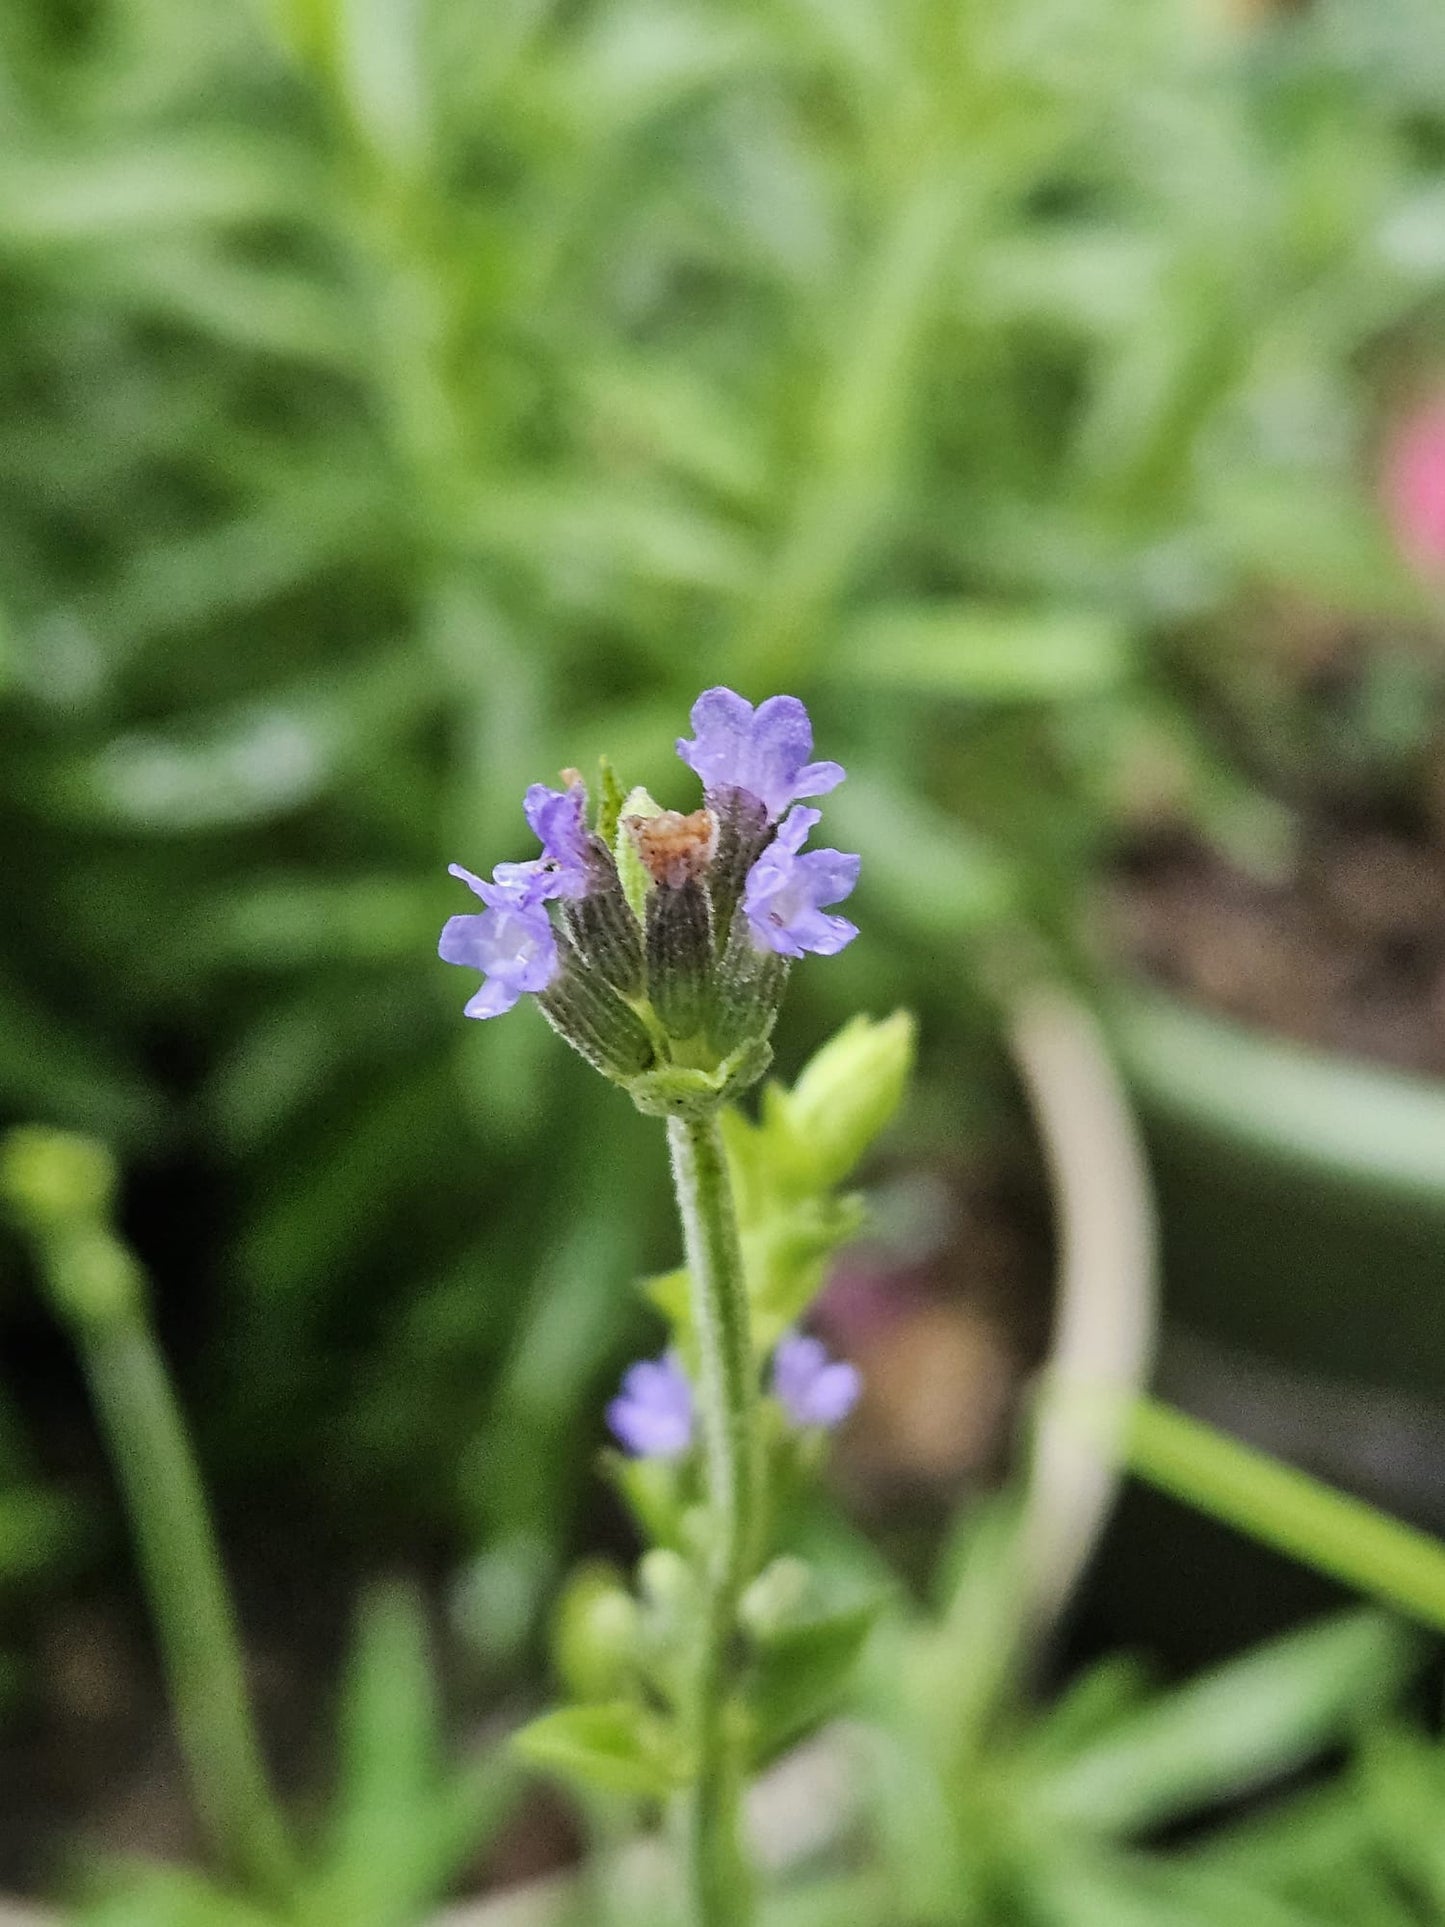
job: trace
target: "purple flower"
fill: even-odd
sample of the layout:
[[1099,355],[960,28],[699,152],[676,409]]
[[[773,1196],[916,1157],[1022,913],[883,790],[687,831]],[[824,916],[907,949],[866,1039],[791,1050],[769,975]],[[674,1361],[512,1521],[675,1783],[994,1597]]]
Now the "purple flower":
[[743,894],[743,907],[755,947],[795,959],[807,952],[830,955],[842,950],[857,934],[857,927],[844,917],[825,915],[823,906],[840,902],[852,892],[858,877],[861,858],[829,849],[801,852],[801,846],[812,827],[820,820],[821,811],[799,806],[790,811],[772,842],[749,870]]
[[580,779],[556,791],[538,783],[529,787],[524,798],[524,811],[529,824],[543,845],[542,864],[547,868],[553,883],[548,895],[575,899],[587,895],[590,883],[590,862],[589,835],[585,819],[587,791]]
[[441,934],[438,949],[443,960],[483,971],[485,982],[465,1006],[465,1015],[481,1019],[509,1011],[523,993],[546,990],[559,968],[558,949],[544,901],[554,893],[555,876],[536,863],[499,864],[489,884],[458,865],[449,866],[451,874],[466,882],[488,907],[483,912],[450,917]]
[[821,1340],[794,1333],[781,1339],[773,1356],[772,1392],[799,1429],[815,1427],[831,1428],[841,1423],[855,1405],[862,1388],[861,1374],[853,1364],[831,1359]]
[[678,739],[678,754],[701,777],[706,794],[734,788],[748,792],[764,804],[769,821],[777,821],[797,799],[825,794],[842,782],[846,772],[835,762],[808,762],[812,747],[812,726],[803,703],[793,696],[772,696],[756,708],[726,687],[713,687],[699,696],[690,713],[695,739]]
[[670,1354],[655,1360],[641,1361],[631,1366],[623,1377],[620,1395],[608,1404],[606,1421],[625,1450],[637,1457],[674,1458],[686,1451],[691,1443],[694,1415],[691,1385],[675,1358]]

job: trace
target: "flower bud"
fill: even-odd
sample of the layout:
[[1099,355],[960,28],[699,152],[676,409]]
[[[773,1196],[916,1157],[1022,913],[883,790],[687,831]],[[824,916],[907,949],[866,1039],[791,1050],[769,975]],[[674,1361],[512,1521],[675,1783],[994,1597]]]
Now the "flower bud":
[[692,1037],[701,1029],[707,1001],[713,954],[711,922],[707,896],[700,882],[689,879],[675,889],[663,883],[650,891],[647,900],[646,952],[648,996],[668,1035],[680,1039]]
[[747,875],[760,855],[776,834],[776,826],[769,821],[765,805],[755,796],[734,786],[710,793],[709,800],[717,820],[717,844],[708,879],[717,945],[721,951],[728,943],[735,908],[742,897]]
[[105,1217],[112,1205],[116,1187],[115,1164],[105,1147],[91,1138],[34,1125],[13,1130],[0,1147],[0,1195],[18,1221],[34,1234],[45,1234],[77,1222]]
[[635,1674],[639,1644],[639,1614],[637,1605],[612,1568],[602,1561],[583,1565],[571,1578],[559,1601],[554,1620],[553,1648],[555,1668],[571,1693],[581,1701],[606,1701],[621,1695]]
[[562,941],[562,968],[547,989],[537,994],[537,1001],[551,1026],[596,1069],[614,1081],[625,1082],[651,1068],[655,1055],[652,1041],[638,1015],[599,977],[588,971],[573,947]]
[[695,1589],[695,1581],[686,1560],[674,1550],[654,1549],[643,1555],[638,1568],[639,1583],[646,1599],[652,1604],[669,1609],[691,1599]]
[[720,1056],[726,1056],[748,1040],[766,1040],[771,1033],[786,985],[789,966],[786,959],[775,952],[759,950],[750,937],[745,917],[735,916],[714,976],[710,1008],[706,1025],[709,1041]]
[[786,1099],[787,1124],[812,1181],[822,1189],[841,1184],[897,1110],[912,1066],[915,1046],[915,1022],[910,1014],[901,1010],[879,1023],[861,1015],[853,1019],[809,1061]]
[[588,890],[584,896],[561,903],[561,923],[574,945],[594,971],[625,998],[637,997],[642,991],[644,979],[642,932],[624,893],[611,853],[600,839],[592,836],[588,842]]
[[636,828],[638,821],[657,818],[665,813],[645,788],[638,787],[628,793],[622,804],[615,840],[615,862],[626,899],[640,923],[645,919],[645,902],[650,879],[638,850]]
[[811,1589],[813,1573],[805,1561],[793,1556],[785,1555],[774,1559],[748,1587],[739,1603],[739,1616],[746,1629],[757,1639],[765,1641],[775,1636],[797,1617]]

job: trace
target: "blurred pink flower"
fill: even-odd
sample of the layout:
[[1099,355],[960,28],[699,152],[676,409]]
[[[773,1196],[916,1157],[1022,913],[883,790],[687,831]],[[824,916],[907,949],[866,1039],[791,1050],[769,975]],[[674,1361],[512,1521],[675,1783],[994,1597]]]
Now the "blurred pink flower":
[[1397,426],[1387,445],[1382,482],[1385,505],[1396,542],[1403,556],[1419,574],[1435,581],[1445,580],[1445,396],[1439,396],[1420,406]]
[[870,1257],[866,1248],[837,1262],[815,1307],[817,1324],[834,1343],[847,1350],[887,1330],[928,1303],[931,1296],[916,1271],[881,1256]]

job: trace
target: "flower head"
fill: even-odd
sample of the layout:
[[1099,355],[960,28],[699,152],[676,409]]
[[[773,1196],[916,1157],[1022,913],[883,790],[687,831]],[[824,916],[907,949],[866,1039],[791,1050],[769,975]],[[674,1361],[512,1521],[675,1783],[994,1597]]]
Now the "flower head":
[[678,1362],[670,1354],[658,1359],[641,1361],[631,1366],[623,1377],[620,1394],[607,1406],[606,1421],[623,1448],[634,1456],[669,1458],[680,1456],[691,1443],[694,1418],[692,1389]]
[[822,813],[804,806],[790,810],[775,838],[749,870],[743,894],[743,908],[755,946],[793,959],[809,952],[831,956],[842,949],[857,935],[857,927],[846,918],[826,914],[824,907],[846,899],[856,885],[861,859],[830,848],[803,852],[801,846]]
[[538,861],[548,870],[553,886],[547,894],[561,898],[579,898],[587,894],[591,880],[590,838],[586,822],[587,790],[579,778],[558,791],[539,783],[529,787],[524,798],[524,810],[528,823],[543,845],[543,855]]
[[773,1355],[772,1392],[797,1428],[832,1428],[841,1423],[854,1406],[862,1388],[861,1375],[852,1363],[831,1359],[823,1343],[817,1338],[793,1333],[782,1338]]
[[690,713],[695,738],[677,740],[678,755],[699,775],[708,794],[730,789],[739,789],[762,801],[769,821],[777,821],[797,799],[825,794],[842,782],[846,773],[836,762],[808,762],[812,747],[812,726],[803,703],[792,695],[772,696],[756,708],[726,687],[713,687],[699,696]]
[[458,865],[449,866],[451,874],[466,882],[487,907],[483,912],[450,917],[441,934],[438,949],[443,960],[483,971],[485,982],[464,1008],[467,1016],[486,1019],[511,1009],[523,993],[546,990],[560,966],[557,945],[544,903],[556,879],[538,863],[499,864],[489,884]]

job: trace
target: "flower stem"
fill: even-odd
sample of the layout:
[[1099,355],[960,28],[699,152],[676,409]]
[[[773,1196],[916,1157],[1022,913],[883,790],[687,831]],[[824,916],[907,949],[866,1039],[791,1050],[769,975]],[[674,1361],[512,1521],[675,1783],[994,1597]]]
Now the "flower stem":
[[130,1316],[76,1324],[84,1365],[130,1513],[155,1618],[181,1739],[206,1826],[231,1871],[257,1896],[283,1902],[291,1883],[290,1855],[281,1817],[268,1781],[252,1719],[235,1624],[207,1506],[171,1385],[142,1312]]
[[693,1927],[745,1927],[752,1915],[750,1882],[739,1839],[743,1771],[737,1735],[729,1725],[728,1703],[738,1602],[753,1557],[757,1498],[754,1367],[742,1257],[724,1146],[715,1115],[669,1119],[668,1130],[672,1169],[692,1288],[692,1308],[700,1355],[699,1396],[710,1527],[706,1622],[694,1681],[692,1715],[697,1774],[684,1811],[688,1889]]

